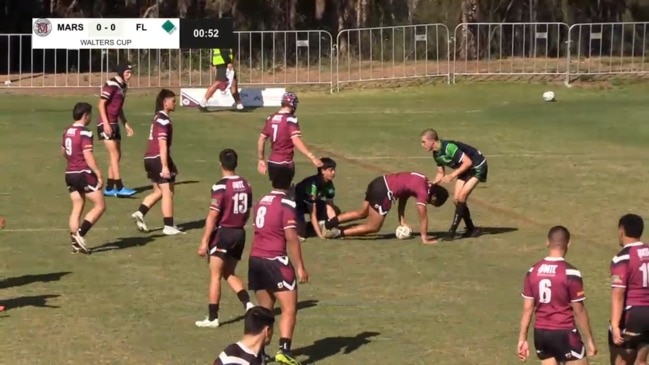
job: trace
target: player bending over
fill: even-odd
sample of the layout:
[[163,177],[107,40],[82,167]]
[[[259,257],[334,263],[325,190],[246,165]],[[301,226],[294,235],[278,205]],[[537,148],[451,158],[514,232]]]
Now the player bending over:
[[[296,321],[298,296],[297,282],[304,283],[308,282],[308,275],[303,261],[300,243],[297,231],[297,220],[295,208],[295,202],[287,198],[291,182],[288,175],[275,176],[271,181],[273,190],[261,198],[254,208],[254,235],[250,254],[248,276],[249,290],[255,291],[257,302],[262,306],[272,311],[277,299],[281,308],[279,349],[274,360],[284,364],[295,365],[301,364],[291,355],[291,344]],[[295,264],[296,270],[288,257],[287,251],[290,251],[292,260]]]
[[[90,122],[92,107],[87,103],[78,103],[74,106],[73,113],[74,123],[65,130],[62,137],[61,152],[67,162],[65,172],[65,180],[70,196],[72,207],[69,219],[69,226],[72,245],[72,253],[82,252],[90,253],[84,237],[105,211],[105,204],[101,189],[103,184],[102,177],[93,154],[93,139],[92,132],[86,127]],[[86,199],[92,201],[93,207],[80,223]]]
[[[322,167],[322,162],[311,153],[302,140],[298,119],[295,114],[299,101],[297,95],[292,92],[287,92],[282,96],[281,107],[276,113],[267,117],[266,121],[258,141],[257,147],[258,157],[258,173],[265,174],[267,170],[271,181],[281,176],[282,180],[284,175],[292,183],[295,174],[294,155],[294,148],[296,148],[302,153],[309,158],[316,167]],[[271,145],[271,150],[267,165],[264,157],[265,151],[265,147],[267,139],[270,139]]]
[[[359,210],[343,213],[325,222],[325,229],[332,230],[324,235],[328,238],[334,238],[338,236],[360,236],[378,232],[381,228],[394,200],[398,200],[398,220],[401,225],[407,225],[404,217],[406,204],[409,197],[415,197],[420,226],[420,232],[422,243],[427,244],[433,244],[438,241],[428,236],[427,203],[439,208],[448,199],[448,192],[442,187],[430,183],[424,174],[413,172],[400,172],[383,175],[371,181],[367,188],[364,202]],[[341,229],[337,232],[334,228],[342,223],[367,218],[365,222],[359,225]]]
[[171,150],[173,135],[173,126],[169,114],[175,110],[176,104],[175,92],[167,89],[162,89],[156,99],[156,113],[151,124],[147,148],[144,157],[144,165],[147,176],[153,184],[153,192],[144,198],[138,210],[131,215],[139,230],[143,232],[149,231],[143,219],[153,205],[162,200],[161,207],[164,227],[162,233],[168,235],[185,234],[174,224],[173,211],[174,184],[178,170],[171,156]]
[[135,190],[124,187],[121,177],[119,165],[121,158],[121,134],[119,124],[119,120],[121,120],[128,136],[133,136],[134,132],[126,119],[123,107],[125,102],[128,82],[132,75],[132,65],[128,62],[117,66],[117,75],[107,81],[102,88],[100,98],[98,105],[99,114],[97,130],[98,132],[98,138],[104,140],[104,144],[109,154],[109,163],[108,176],[104,195],[109,196],[131,196],[135,194]]
[[[523,298],[523,306],[517,350],[519,358],[524,362],[529,357],[530,351],[527,339],[529,326],[535,314],[536,318],[534,325],[534,340],[537,356],[543,365],[567,364],[582,365],[589,364],[586,355],[593,356],[598,352],[592,334],[588,315],[584,302],[584,288],[580,271],[564,260],[571,240],[569,231],[564,226],[555,226],[549,230],[547,242],[548,256],[534,264],[528,271],[524,279]],[[586,350],[574,322],[587,339]]]
[[[479,150],[462,142],[446,140],[441,140],[437,132],[431,128],[421,132],[421,145],[427,152],[433,152],[433,156],[437,165],[437,174],[432,184],[447,183],[456,178],[454,193],[455,214],[446,240],[453,240],[461,220],[464,220],[466,227],[463,237],[474,237],[480,235],[471,218],[470,211],[467,204],[468,198],[479,182],[487,182],[488,165],[486,159]],[[446,175],[445,166],[455,170],[451,173]]]
[[272,312],[266,308],[260,306],[256,306],[247,311],[244,317],[244,335],[241,340],[228,346],[219,354],[218,358],[214,361],[213,365],[232,365],[236,364],[261,365],[265,365],[263,350],[266,345],[270,344],[273,334],[273,328],[275,320]]
[[646,365],[649,351],[649,245],[640,241],[644,228],[643,218],[634,214],[626,214],[620,218],[618,225],[619,245],[623,247],[612,260],[610,265],[611,281],[611,309],[609,333],[609,345],[611,357],[611,363],[615,365]]
[[317,237],[324,238],[324,233],[320,223],[340,213],[339,208],[334,205],[335,189],[333,182],[335,177],[336,163],[333,159],[326,157],[320,159],[323,167],[319,167],[317,174],[307,177],[297,184],[295,188],[298,223],[298,230],[302,240],[306,237],[308,229],[304,218],[305,214],[310,216],[310,225]]
[[245,226],[248,220],[252,203],[252,189],[249,183],[244,178],[237,176],[235,170],[238,164],[238,155],[233,149],[223,149],[219,155],[222,178],[211,187],[211,205],[205,221],[205,229],[197,255],[203,256],[207,255],[210,273],[210,281],[208,297],[208,316],[205,320],[194,322],[199,327],[219,327],[218,315],[221,292],[221,279],[224,279],[235,293],[246,309],[253,307],[248,293],[245,289],[240,278],[235,275],[235,269],[242,256],[246,238]]

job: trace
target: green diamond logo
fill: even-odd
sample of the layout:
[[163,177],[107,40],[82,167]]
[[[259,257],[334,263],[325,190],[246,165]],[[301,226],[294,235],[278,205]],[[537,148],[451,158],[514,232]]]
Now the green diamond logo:
[[175,25],[169,20],[167,20],[162,26],[163,30],[165,30],[168,34],[172,34],[176,29]]

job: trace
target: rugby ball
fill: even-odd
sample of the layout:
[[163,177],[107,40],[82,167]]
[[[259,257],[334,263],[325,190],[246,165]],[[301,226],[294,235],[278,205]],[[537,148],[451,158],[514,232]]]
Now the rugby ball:
[[411,237],[411,235],[412,231],[410,227],[403,225],[396,228],[395,235],[397,239],[407,239]]
[[544,101],[548,102],[553,101],[555,100],[555,96],[554,92],[550,91],[545,91],[542,96],[544,100]]

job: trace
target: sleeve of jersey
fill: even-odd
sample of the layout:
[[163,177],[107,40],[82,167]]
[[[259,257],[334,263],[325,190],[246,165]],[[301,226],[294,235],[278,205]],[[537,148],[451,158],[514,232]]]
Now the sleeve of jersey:
[[110,100],[115,92],[117,87],[106,84],[102,87],[100,98],[106,100]]
[[627,275],[628,265],[630,258],[628,252],[622,252],[613,258],[610,265],[611,281],[611,287],[616,288],[626,288]]
[[289,229],[297,229],[297,218],[295,209],[296,207],[296,203],[289,199],[284,198],[281,200],[282,208],[282,222],[284,230]]
[[301,134],[300,127],[298,122],[298,118],[293,116],[294,117],[289,117],[286,119],[288,124],[288,126],[290,133],[291,138],[301,136]]
[[269,138],[272,134],[270,119],[270,118],[271,117],[267,118],[263,128],[262,127],[261,136],[263,136]]
[[221,212],[223,203],[223,197],[225,193],[226,189],[226,184],[213,184],[211,191],[211,200],[210,209]]
[[462,151],[457,145],[453,143],[448,143],[445,150],[445,154],[454,164],[458,164],[461,163],[464,157],[464,153]]
[[580,271],[575,269],[567,269],[566,272],[569,286],[570,302],[579,302],[585,300],[585,294],[582,277]]
[[314,204],[317,198],[318,194],[318,187],[316,183],[312,183],[309,187],[309,189],[307,193],[307,198],[306,203],[313,204]]
[[83,149],[85,151],[92,151],[93,149],[93,135],[91,131],[89,130],[82,130],[80,133]]
[[157,127],[158,128],[154,128],[155,132],[153,137],[158,140],[166,140],[168,136],[168,133],[170,121],[166,119],[161,118],[157,118],[155,122]]
[[416,193],[416,204],[421,206],[425,206],[427,205],[428,195],[428,182],[424,179],[423,185],[419,183],[420,187]]
[[523,288],[521,295],[524,299],[534,299],[534,294],[532,288],[531,280],[531,275],[534,269],[535,268],[530,268],[526,274],[524,281]]

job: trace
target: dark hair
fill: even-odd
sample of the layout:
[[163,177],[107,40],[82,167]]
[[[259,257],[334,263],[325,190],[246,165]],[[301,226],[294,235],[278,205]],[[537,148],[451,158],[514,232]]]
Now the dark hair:
[[238,156],[235,150],[228,148],[221,151],[219,155],[219,160],[223,168],[228,171],[235,171],[238,165]]
[[286,190],[290,190],[292,181],[292,176],[288,172],[280,171],[280,173],[270,175],[270,171],[269,173],[271,181],[271,185],[273,189]]
[[571,235],[569,231],[565,226],[558,225],[552,227],[548,232],[547,238],[549,242],[553,243],[562,244],[566,244],[570,241]]
[[269,309],[259,306],[255,306],[250,309],[245,313],[244,320],[244,335],[257,335],[261,333],[266,327],[273,327],[275,320],[273,313]]
[[85,114],[91,114],[92,112],[92,107],[89,103],[83,102],[80,102],[76,103],[73,109],[72,116],[73,114],[73,120],[76,121],[80,120]]
[[436,141],[439,140],[439,136],[436,130],[432,129],[427,129],[421,132],[421,137],[426,137],[427,139]]
[[159,112],[159,111],[163,110],[164,102],[167,98],[171,98],[176,96],[174,92],[168,89],[162,89],[158,94],[156,98],[155,105],[155,113]]
[[619,219],[618,228],[622,228],[625,236],[631,238],[639,238],[643,235],[644,225],[643,219],[639,215],[633,214],[626,214]]
[[449,196],[448,190],[441,186],[437,185],[430,185],[428,193],[428,197],[429,203],[433,197],[435,197],[435,201],[433,205],[433,206],[438,207],[442,206],[447,200]]
[[317,169],[318,174],[322,174],[322,171],[328,169],[335,169],[337,165],[335,161],[331,158],[327,157],[324,157],[319,160],[321,161],[323,165]]

